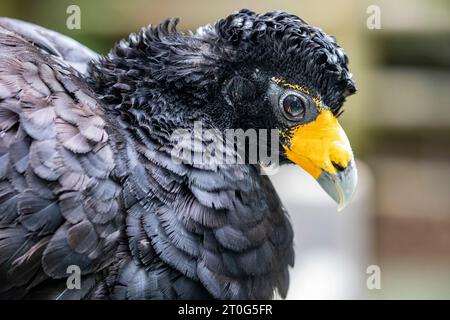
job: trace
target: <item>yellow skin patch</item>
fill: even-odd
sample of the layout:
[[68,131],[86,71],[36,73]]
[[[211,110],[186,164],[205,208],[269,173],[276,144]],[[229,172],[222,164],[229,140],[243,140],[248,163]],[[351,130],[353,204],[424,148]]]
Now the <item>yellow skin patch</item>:
[[[286,129],[280,130],[280,134],[288,143],[282,145],[286,156],[290,160],[301,167],[318,181],[322,187],[339,205],[338,210],[344,208],[351,198],[355,190],[357,179],[357,174],[356,169],[352,166],[353,160],[353,155],[349,141],[333,113],[322,101],[319,95],[313,97],[310,90],[300,85],[293,84],[289,83],[283,79],[274,77],[272,79],[278,86],[297,91],[309,96],[314,102],[318,113],[315,120]],[[343,170],[345,172],[337,172]]]
[[331,174],[335,174],[338,172],[331,162],[338,164],[344,168],[346,168],[353,156],[350,144],[346,136],[344,131],[330,110],[325,109],[321,109],[315,121],[302,125],[297,126],[292,129],[292,137],[290,141],[290,147],[283,145],[284,150],[287,157],[317,179],[324,170]]
[[[292,89],[297,91],[302,92],[308,95],[310,95],[310,91],[304,87],[297,84],[292,84],[287,82],[283,79],[274,77],[272,77],[272,81],[274,81],[277,85],[282,86],[286,88]],[[316,97],[312,97],[313,100],[318,108],[321,106],[322,102],[319,96]]]
[[[333,174],[337,173],[337,169],[333,166],[333,162],[344,168],[346,168],[353,157],[351,147],[344,131],[331,111],[323,108],[322,101],[319,96],[311,97],[319,110],[319,114],[315,120],[309,123],[297,126],[291,129],[292,136],[290,140],[290,146],[283,145],[284,150],[287,157],[317,179],[323,171]],[[292,84],[280,78],[274,77],[272,79],[277,85],[304,93],[311,96],[309,89],[297,84]],[[289,139],[285,132],[279,132],[283,137]]]

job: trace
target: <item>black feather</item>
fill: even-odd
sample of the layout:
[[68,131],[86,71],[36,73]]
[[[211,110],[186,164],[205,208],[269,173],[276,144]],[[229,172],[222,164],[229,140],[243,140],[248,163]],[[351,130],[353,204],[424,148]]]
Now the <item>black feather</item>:
[[[157,26],[150,26],[116,44],[108,55],[101,57],[67,37],[34,25],[0,17],[0,298],[43,297],[66,299],[183,299],[206,298],[229,299],[269,299],[276,290],[285,298],[289,284],[288,269],[294,262],[293,233],[287,215],[268,178],[259,174],[259,164],[228,164],[221,161],[220,154],[238,158],[237,149],[222,144],[203,161],[191,162],[191,156],[202,156],[209,144],[218,137],[215,133],[199,135],[193,124],[200,120],[205,130],[214,129],[222,133],[228,129],[283,129],[287,126],[277,117],[267,99],[268,78],[279,76],[303,85],[322,99],[335,114],[339,114],[345,98],[355,90],[345,53],[330,36],[293,15],[282,12],[258,14],[248,10],[242,10],[194,33],[177,32],[178,19],[170,19]],[[63,287],[68,267],[72,265],[80,267],[86,285],[75,294]],[[178,128],[194,134],[186,140],[174,134]]]

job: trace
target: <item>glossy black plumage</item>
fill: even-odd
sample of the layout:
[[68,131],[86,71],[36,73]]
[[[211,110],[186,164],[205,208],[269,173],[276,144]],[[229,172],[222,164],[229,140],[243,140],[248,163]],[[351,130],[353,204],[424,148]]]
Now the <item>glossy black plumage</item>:
[[[172,162],[170,153],[174,144],[170,134],[177,128],[192,128],[194,121],[200,120],[209,129],[278,127],[272,118],[263,117],[253,120],[248,115],[259,114],[254,106],[244,111],[245,97],[265,88],[258,80],[248,84],[252,90],[234,94],[231,108],[224,98],[218,98],[224,90],[241,90],[239,77],[250,78],[254,69],[242,65],[257,66],[258,72],[267,73],[274,70],[299,77],[322,95],[334,112],[338,113],[345,97],[355,89],[347,69],[347,58],[331,38],[294,16],[278,12],[260,16],[244,10],[194,34],[182,34],[175,30],[176,22],[170,20],[156,27],[148,27],[117,44],[107,56],[100,59],[87,49],[36,26],[6,19],[0,21],[0,298],[119,299],[192,299],[196,298],[251,299],[271,298],[276,289],[283,298],[288,290],[288,267],[293,265],[292,230],[285,211],[268,178],[260,174],[258,166],[215,164],[191,165]],[[78,265],[83,272],[82,290],[68,290],[65,286],[68,265]]]

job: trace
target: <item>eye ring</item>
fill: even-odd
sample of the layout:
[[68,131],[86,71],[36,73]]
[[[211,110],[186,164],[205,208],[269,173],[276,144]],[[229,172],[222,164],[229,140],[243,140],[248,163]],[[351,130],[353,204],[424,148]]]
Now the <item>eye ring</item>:
[[306,113],[307,103],[306,98],[301,95],[295,92],[287,92],[280,97],[279,104],[281,110],[284,116],[289,120],[293,121],[297,121],[301,120],[305,117]]

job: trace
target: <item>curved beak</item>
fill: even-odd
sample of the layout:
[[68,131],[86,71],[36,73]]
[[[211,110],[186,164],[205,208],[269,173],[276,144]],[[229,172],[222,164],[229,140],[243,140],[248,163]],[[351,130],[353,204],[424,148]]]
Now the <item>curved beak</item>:
[[338,212],[345,208],[350,201],[356,188],[357,180],[357,172],[353,159],[344,170],[335,174],[331,174],[326,171],[322,171],[321,175],[316,179],[320,185],[327,193],[338,205]]
[[287,157],[293,162],[300,166],[317,180],[320,185],[338,204],[338,211],[342,210],[350,201],[356,188],[357,180],[357,171],[355,165],[354,158],[348,138],[331,111],[323,109],[315,120],[309,123],[292,128],[288,147],[283,145]]

